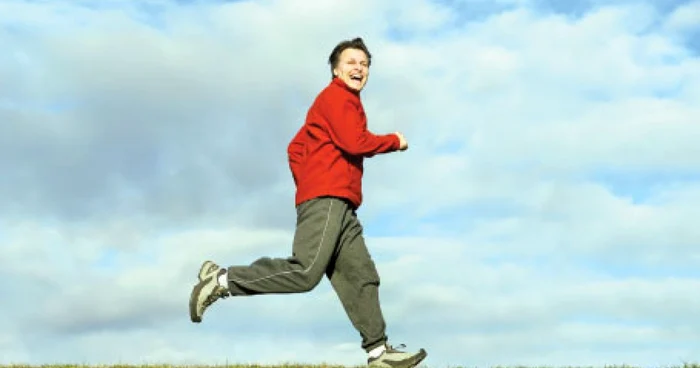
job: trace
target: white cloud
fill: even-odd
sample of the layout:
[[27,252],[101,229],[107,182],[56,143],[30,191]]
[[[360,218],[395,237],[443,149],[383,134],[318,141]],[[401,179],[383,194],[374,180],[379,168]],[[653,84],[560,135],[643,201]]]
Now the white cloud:
[[[227,299],[214,306],[199,326],[189,323],[186,304],[200,262],[210,258],[224,265],[244,264],[262,256],[289,256],[294,222],[293,191],[285,156],[286,144],[304,118],[309,103],[328,81],[327,55],[338,40],[361,35],[374,55],[371,80],[363,95],[371,129],[378,132],[405,131],[410,147],[407,152],[375,157],[366,163],[365,204],[359,213],[382,278],[381,296],[392,342],[429,350],[427,365],[670,365],[697,357],[700,338],[693,316],[698,307],[698,231],[694,225],[700,199],[698,164],[700,61],[684,40],[694,29],[695,3],[687,3],[665,14],[655,4],[601,5],[576,17],[540,13],[541,5],[514,1],[513,7],[464,24],[456,11],[486,6],[470,0],[461,4],[349,2],[321,3],[298,0],[280,2],[242,2],[177,5],[164,3],[158,15],[122,2],[91,9],[68,3],[3,2],[0,6],[0,40],[11,51],[0,56],[0,114],[10,134],[0,135],[0,166],[10,180],[0,183],[3,215],[0,225],[0,294],[41,296],[38,303],[10,297],[0,308],[11,320],[0,322],[0,355],[14,361],[95,363],[132,362],[200,363],[249,362],[264,364],[291,361],[363,364],[358,337],[327,281],[309,294]],[[158,19],[158,27],[143,23],[143,19]]]
[[691,1],[680,6],[675,9],[668,18],[665,25],[670,29],[679,32],[692,30],[697,27],[700,22],[700,2],[696,1]]

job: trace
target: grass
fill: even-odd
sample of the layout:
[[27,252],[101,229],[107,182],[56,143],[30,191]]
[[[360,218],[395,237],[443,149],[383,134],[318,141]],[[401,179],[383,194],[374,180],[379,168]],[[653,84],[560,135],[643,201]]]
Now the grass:
[[[158,364],[125,364],[103,365],[71,364],[28,365],[22,364],[14,364],[10,365],[0,365],[0,368],[367,368],[362,366],[349,366],[325,364],[317,364],[313,365],[305,364],[287,364],[269,365],[247,364],[232,364],[210,365],[180,365]],[[691,368],[700,368],[699,366]]]
[[[198,365],[180,365],[158,364],[125,364],[103,365],[71,364],[30,365],[16,364],[11,365],[0,365],[0,368],[362,368],[360,367],[351,367],[339,365],[329,365],[319,364],[315,365],[295,364],[263,365],[254,364]],[[699,366],[691,368],[700,368]]]
[[[316,364],[312,365],[304,364],[293,364],[268,365],[248,364],[203,365],[180,365],[158,364],[126,364],[104,365],[70,364],[27,365],[23,364],[0,365],[0,368],[365,368],[365,366],[348,366],[329,364]],[[607,365],[603,366],[524,366],[491,366],[482,368],[649,368],[629,365]],[[700,368],[700,363],[685,363],[681,365],[673,365],[658,367],[656,368]],[[450,368],[477,368],[475,367],[455,366]]]

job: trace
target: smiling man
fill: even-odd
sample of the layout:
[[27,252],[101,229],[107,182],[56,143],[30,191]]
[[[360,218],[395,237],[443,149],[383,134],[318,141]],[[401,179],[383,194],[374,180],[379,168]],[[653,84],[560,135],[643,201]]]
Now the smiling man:
[[309,110],[305,122],[288,146],[289,165],[296,188],[295,204],[297,211],[297,220],[291,258],[262,257],[249,265],[240,265],[223,268],[211,261],[205,261],[199,271],[199,283],[193,288],[189,304],[192,322],[201,322],[204,311],[218,299],[230,296],[308,292],[315,288],[325,275],[329,279],[353,325],[362,337],[361,347],[368,353],[368,366],[373,367],[410,368],[420,363],[427,355],[424,349],[411,353],[399,351],[387,343],[386,326],[378,297],[379,275],[364,241],[362,226],[358,220],[356,211],[362,203],[363,159],[379,154],[407,150],[407,143],[401,133],[376,135],[369,131],[360,95],[369,77],[371,55],[361,37],[339,43],[330,54],[331,82],[318,95]]

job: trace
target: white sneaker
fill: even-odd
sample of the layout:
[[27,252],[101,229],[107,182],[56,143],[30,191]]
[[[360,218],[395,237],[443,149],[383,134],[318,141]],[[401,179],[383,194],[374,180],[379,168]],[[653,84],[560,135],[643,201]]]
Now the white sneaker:
[[205,310],[216,301],[221,298],[225,298],[231,295],[227,288],[220,285],[218,281],[219,276],[227,271],[219,267],[210,261],[205,261],[202,266],[198,277],[200,281],[194,287],[191,294],[189,302],[189,308],[191,321],[197,323],[201,322]]
[[[398,350],[390,345],[386,345],[386,350],[378,357],[368,359],[368,368],[412,368],[418,365],[427,355],[426,351],[422,349],[414,353],[409,353]],[[401,345],[398,347],[402,348],[405,346]]]

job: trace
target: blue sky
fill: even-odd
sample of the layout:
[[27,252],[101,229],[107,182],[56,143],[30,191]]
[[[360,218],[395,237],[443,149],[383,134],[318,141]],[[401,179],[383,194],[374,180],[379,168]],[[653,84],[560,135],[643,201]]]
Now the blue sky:
[[0,363],[146,363],[186,364],[324,362],[352,365],[366,361],[358,338],[327,280],[311,293],[226,300],[211,309],[200,326],[189,322],[186,303],[200,263],[209,258],[223,265],[246,264],[261,256],[289,256],[294,227],[293,186],[285,151],[315,95],[328,83],[327,55],[339,40],[362,36],[375,57],[363,100],[372,132],[403,131],[411,147],[405,152],[376,156],[366,162],[364,204],[359,212],[368,245],[382,277],[381,297],[392,343],[429,350],[428,367],[515,365],[673,365],[699,358],[700,231],[694,222],[700,212],[700,43],[700,1],[427,1],[201,1],[97,2],[8,0],[0,3],[0,122],[5,130],[0,138],[0,292],[3,296],[0,324]]

